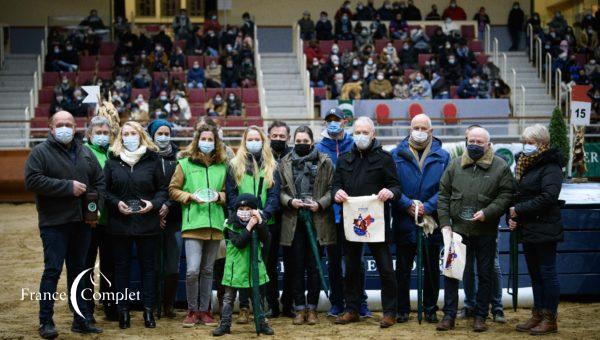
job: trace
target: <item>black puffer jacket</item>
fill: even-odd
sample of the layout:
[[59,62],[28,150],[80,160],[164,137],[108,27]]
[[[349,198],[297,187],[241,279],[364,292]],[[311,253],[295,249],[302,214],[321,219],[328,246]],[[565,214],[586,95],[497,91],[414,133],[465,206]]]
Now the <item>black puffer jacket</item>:
[[562,187],[564,159],[560,152],[556,149],[549,149],[541,154],[536,163],[529,168],[522,176],[518,183],[515,208],[517,214],[518,228],[520,235],[520,241],[529,243],[558,242],[563,241],[563,226],[561,216],[561,202],[558,198]]
[[[167,185],[163,172],[160,157],[154,152],[148,150],[132,168],[120,159],[112,154],[105,164],[104,173],[106,184],[105,197],[108,214],[108,233],[115,235],[142,236],[157,235],[160,229],[159,212],[162,205],[168,200]],[[125,202],[131,199],[142,199],[150,201],[153,206],[152,210],[144,214],[136,214],[124,215],[119,212],[118,207],[119,200]]]
[[[178,163],[177,158],[177,153],[179,149],[176,144],[172,143],[172,151],[168,155],[162,156],[159,155],[161,167],[163,173],[167,184],[169,183],[175,171],[176,167]],[[168,200],[164,203],[169,207],[169,212],[167,216],[167,229],[181,230],[182,216],[181,207],[179,203],[173,200]]]

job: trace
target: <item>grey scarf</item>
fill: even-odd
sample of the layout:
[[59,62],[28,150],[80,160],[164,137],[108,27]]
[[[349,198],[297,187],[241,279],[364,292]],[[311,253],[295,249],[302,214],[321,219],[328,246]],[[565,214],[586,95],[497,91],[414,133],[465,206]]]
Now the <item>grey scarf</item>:
[[170,142],[167,147],[163,148],[165,149],[159,148],[159,149],[157,153],[162,157],[167,157],[171,155],[172,151],[172,145]]
[[295,187],[297,195],[301,198],[304,196],[312,196],[313,188],[318,166],[318,152],[314,145],[311,151],[307,156],[298,156],[294,150],[291,155],[292,163],[292,169]]

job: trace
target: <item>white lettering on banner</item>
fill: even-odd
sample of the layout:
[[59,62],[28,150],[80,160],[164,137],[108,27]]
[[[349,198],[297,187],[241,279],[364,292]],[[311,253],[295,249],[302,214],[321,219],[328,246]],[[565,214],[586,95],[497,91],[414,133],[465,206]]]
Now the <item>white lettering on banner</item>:
[[584,159],[586,163],[597,163],[599,162],[598,157],[598,153],[594,152],[585,152],[584,155]]
[[376,264],[375,260],[367,260],[367,265],[366,270],[369,271],[376,271]]

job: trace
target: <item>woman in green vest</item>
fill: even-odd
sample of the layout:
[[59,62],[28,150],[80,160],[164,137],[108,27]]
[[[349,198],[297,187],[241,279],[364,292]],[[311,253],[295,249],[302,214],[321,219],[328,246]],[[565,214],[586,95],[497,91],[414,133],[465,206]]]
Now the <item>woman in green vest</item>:
[[[268,230],[258,209],[259,201],[255,195],[245,193],[238,196],[225,226],[224,233],[226,244],[226,256],[222,284],[225,288],[220,326],[212,332],[213,336],[220,336],[230,333],[232,318],[233,306],[238,290],[248,292],[253,285],[253,276],[251,271],[258,269],[258,285],[264,285],[269,281],[262,255],[262,247],[258,246],[258,262],[255,267],[251,262],[252,232],[256,231],[259,240],[264,243],[268,238]],[[269,326],[264,316],[260,313],[259,328],[257,332],[267,335],[274,335],[273,331]]]
[[169,186],[169,193],[171,199],[180,203],[182,208],[182,235],[186,257],[186,292],[188,307],[188,313],[183,322],[183,327],[192,327],[196,324],[217,325],[209,310],[209,304],[211,296],[214,263],[223,234],[223,227],[225,219],[225,185],[228,174],[226,162],[226,152],[223,143],[219,137],[216,129],[212,126],[204,124],[197,126],[192,143],[182,152]]
[[[236,201],[237,196],[246,193],[251,194],[259,198],[259,211],[266,225],[274,224],[274,214],[279,210],[279,195],[280,179],[277,169],[277,163],[269,146],[267,137],[258,126],[250,126],[245,131],[235,157],[230,161],[230,175],[227,182],[227,200],[230,206],[230,211],[234,210],[232,204]],[[236,323],[249,323],[249,296],[244,292],[240,292],[240,314]],[[269,237],[263,245],[268,249]],[[270,254],[264,254],[265,258]]]
[[[114,282],[114,258],[110,242],[106,240],[106,235],[107,215],[105,209],[101,209],[98,223],[96,227],[92,229],[91,240],[86,259],[86,268],[95,267],[97,255],[100,257],[100,270],[110,282]],[[111,132],[109,122],[107,118],[100,116],[95,116],[90,121],[86,134],[87,141],[84,145],[90,149],[95,156],[103,169],[108,156],[108,150],[111,140]],[[117,309],[114,301],[108,300],[103,300],[102,302],[106,318],[113,321],[117,321]],[[100,280],[100,292],[111,292],[114,290],[108,285],[106,280]],[[87,300],[88,310],[93,318],[93,312],[95,308],[95,303],[94,299]],[[89,275],[85,281],[86,287],[95,290]]]

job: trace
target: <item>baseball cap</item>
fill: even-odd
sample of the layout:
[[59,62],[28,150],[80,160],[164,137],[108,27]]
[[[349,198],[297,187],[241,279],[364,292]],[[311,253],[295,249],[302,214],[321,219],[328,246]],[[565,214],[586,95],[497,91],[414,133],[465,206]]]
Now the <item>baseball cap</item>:
[[345,117],[345,116],[342,110],[336,107],[329,110],[327,112],[324,118],[325,118],[325,121],[329,116],[333,115],[339,118],[340,119],[344,119]]

